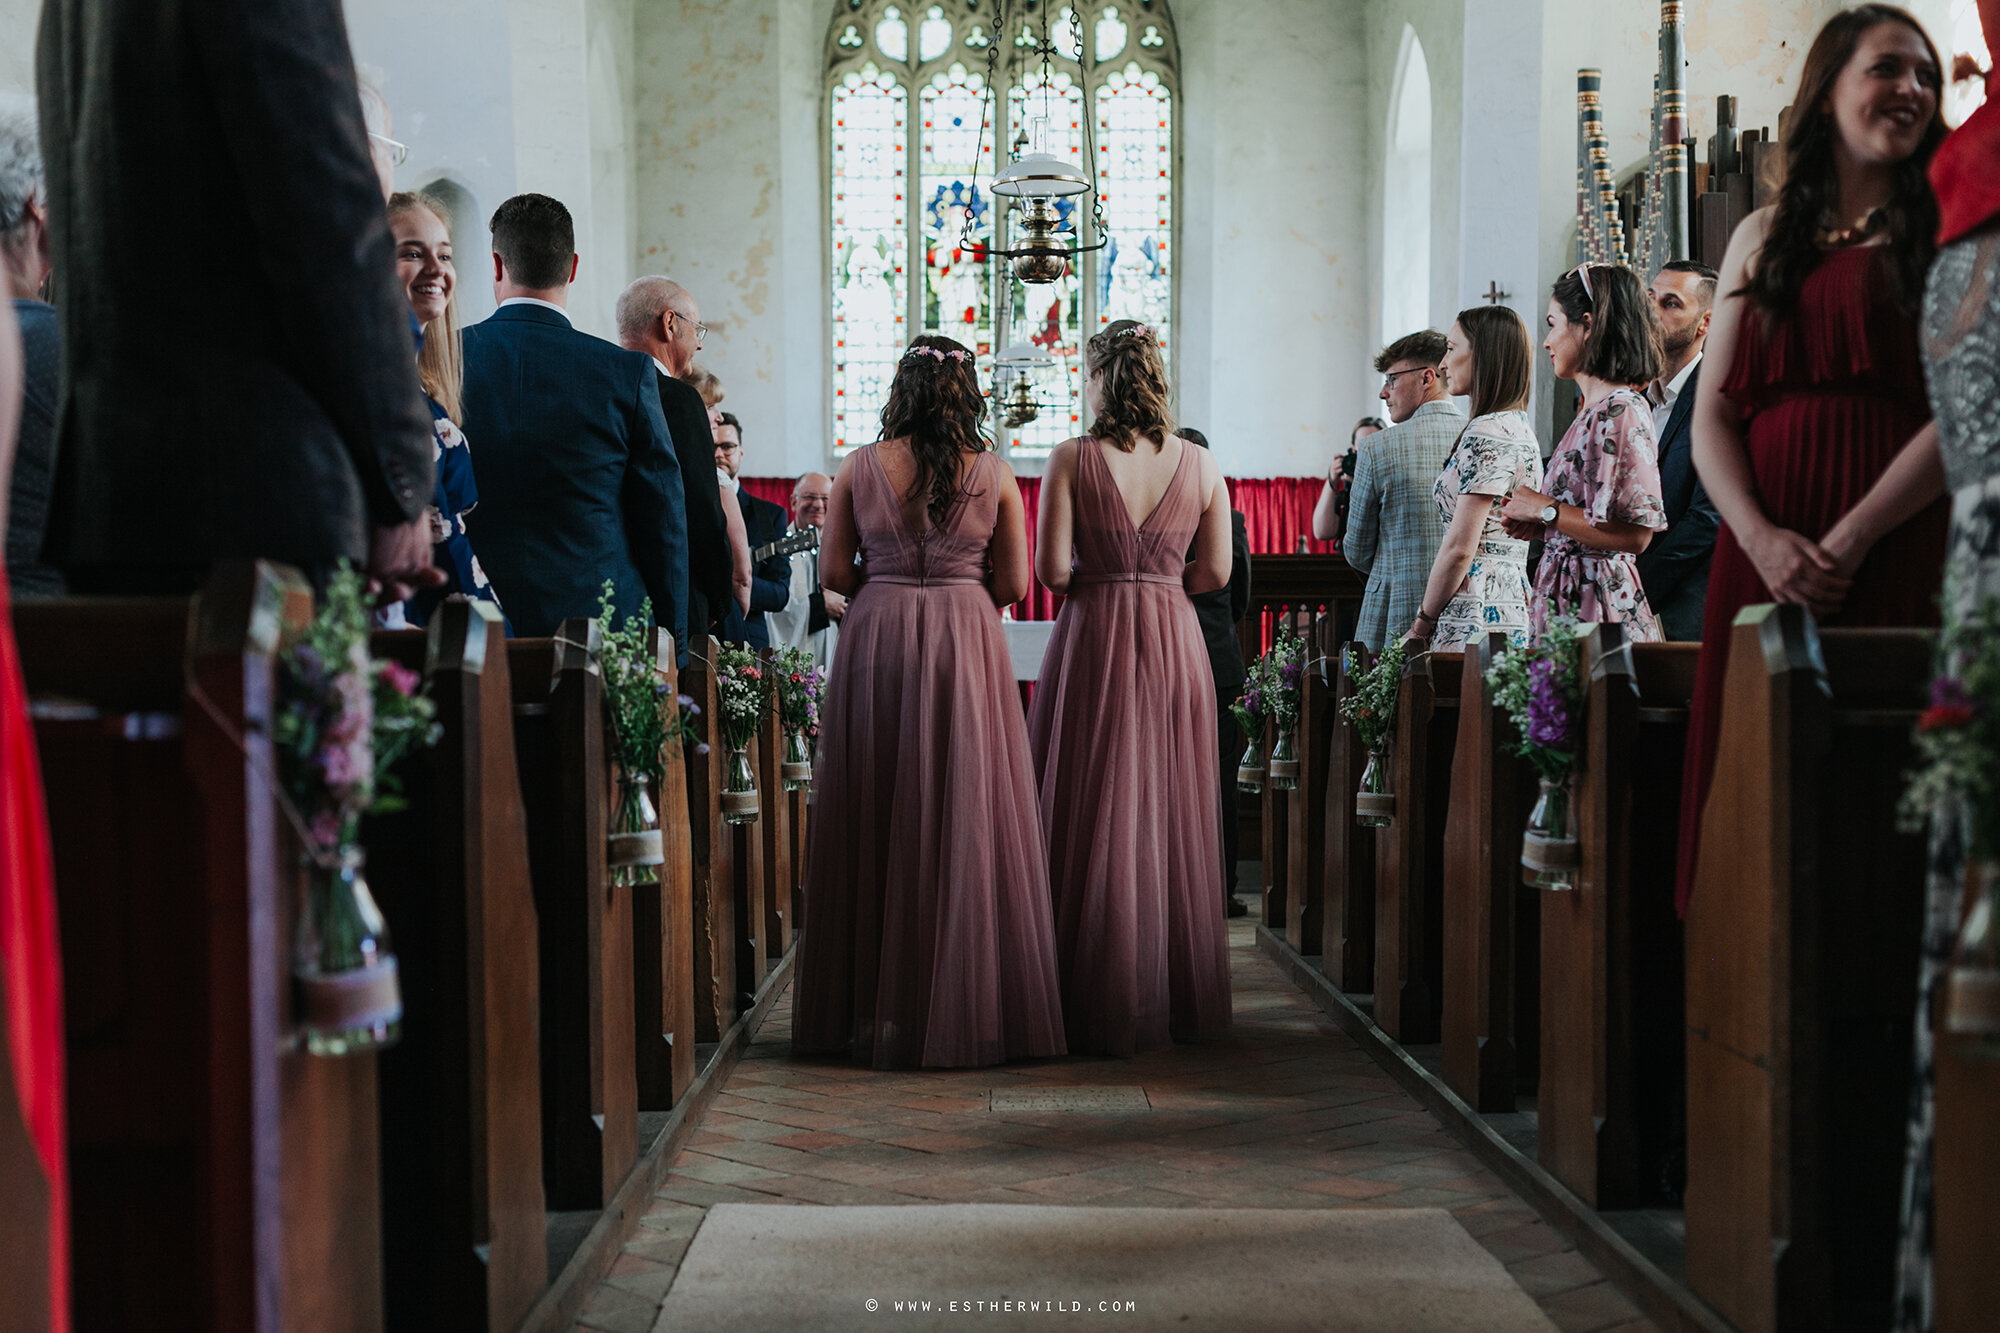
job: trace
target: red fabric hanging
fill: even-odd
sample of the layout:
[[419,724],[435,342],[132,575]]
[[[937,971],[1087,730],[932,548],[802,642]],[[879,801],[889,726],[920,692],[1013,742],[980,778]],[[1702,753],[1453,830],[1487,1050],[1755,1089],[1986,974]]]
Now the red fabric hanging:
[[2000,0],[1979,0],[1978,8],[1992,66],[1986,76],[1987,99],[1938,149],[1929,171],[1940,209],[1940,245],[1948,244],[1982,227],[2000,213],[2000,60],[1994,44],[2000,39]]
[[[1310,534],[1312,513],[1324,481],[1320,477],[1283,477],[1228,480],[1233,507],[1245,515],[1246,534],[1252,554],[1288,554],[1297,552],[1299,539]],[[1017,620],[1053,620],[1063,600],[1031,577],[1030,595],[1013,608]],[[740,477],[740,484],[750,493],[789,507],[793,480],[785,478]],[[1031,552],[1036,538],[1040,477],[1023,476],[1018,479],[1024,503],[1027,538]],[[1337,548],[1333,542],[1309,540],[1308,549],[1314,553],[1333,553]]]
[[15,647],[4,567],[0,567],[0,1000],[4,1000],[5,1049],[22,1120],[31,1139],[49,1190],[49,1288],[51,1333],[66,1333],[69,1328],[69,1241],[61,974],[52,863],[39,768]]

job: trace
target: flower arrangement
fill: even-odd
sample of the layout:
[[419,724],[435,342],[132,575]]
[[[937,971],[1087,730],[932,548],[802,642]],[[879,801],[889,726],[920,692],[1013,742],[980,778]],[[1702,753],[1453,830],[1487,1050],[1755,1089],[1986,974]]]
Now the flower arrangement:
[[660,669],[652,645],[652,610],[649,598],[618,628],[613,605],[613,583],[606,579],[600,595],[598,664],[613,756],[620,771],[618,803],[607,857],[616,884],[627,885],[658,882],[665,849],[652,792],[658,790],[668,764],[694,738],[690,718],[700,711],[692,698],[680,694],[669,708],[667,676]]
[[386,814],[405,807],[392,768],[413,748],[433,746],[441,734],[434,703],[421,693],[419,674],[393,661],[372,659],[368,651],[369,619],[361,575],[344,562],[335,573],[315,618],[279,657],[279,703],[273,729],[282,781],[309,834],[306,852],[318,864],[332,866],[343,849],[358,845],[360,818],[369,813]]
[[759,812],[757,788],[746,750],[755,739],[773,698],[769,679],[754,653],[745,647],[725,646],[720,650],[714,664],[719,720],[728,752],[728,772],[721,799],[725,821],[734,824],[754,822]]
[[1363,827],[1388,827],[1394,823],[1395,795],[1389,788],[1388,766],[1384,756],[1386,744],[1395,727],[1400,688],[1406,661],[1405,641],[1398,639],[1391,643],[1366,672],[1359,672],[1350,648],[1344,667],[1356,680],[1355,692],[1340,703],[1339,711],[1344,721],[1356,730],[1369,754],[1354,800],[1356,824]]
[[1989,600],[1977,614],[1948,627],[1939,637],[1939,670],[1932,683],[1929,705],[1917,721],[1914,738],[1918,760],[1899,808],[1899,825],[1907,832],[1921,832],[1939,805],[1955,802],[1966,814],[1970,857],[1982,861],[2000,860],[2000,602]]
[[1349,675],[1356,675],[1356,691],[1340,703],[1340,716],[1357,731],[1364,745],[1371,753],[1380,751],[1395,727],[1398,697],[1406,660],[1405,643],[1399,639],[1391,644],[1366,672],[1355,673],[1351,649],[1346,665]]
[[1269,763],[1270,785],[1274,791],[1296,790],[1299,768],[1294,739],[1302,710],[1301,691],[1306,659],[1306,644],[1287,623],[1281,623],[1271,648],[1262,659],[1265,696],[1276,735]]
[[1525,883],[1557,891],[1573,888],[1580,852],[1569,780],[1582,739],[1582,681],[1579,625],[1570,618],[1555,618],[1530,647],[1508,649],[1489,670],[1487,677],[1495,707],[1508,714],[1518,737],[1514,752],[1532,762],[1540,777],[1540,791],[1525,830],[1521,857]]
[[1237,775],[1239,793],[1261,794],[1265,776],[1264,738],[1269,688],[1265,658],[1260,657],[1249,664],[1241,694],[1230,706],[1230,712],[1241,728],[1246,740],[1246,747],[1240,758]]
[[778,653],[773,662],[776,703],[784,735],[785,749],[781,764],[783,788],[788,791],[807,791],[811,784],[813,743],[819,735],[820,709],[825,673],[816,663],[811,650],[789,645]]
[[1513,648],[1502,654],[1486,676],[1495,707],[1507,713],[1517,732],[1516,754],[1529,760],[1544,778],[1558,781],[1568,777],[1581,739],[1582,685],[1580,670],[1580,632],[1576,621],[1560,617],[1551,621],[1541,638],[1527,648]]
[[405,806],[393,768],[410,750],[435,744],[441,733],[433,701],[422,695],[418,673],[393,661],[372,659],[369,650],[369,619],[361,575],[343,561],[333,576],[317,614],[277,660],[278,702],[272,732],[283,787],[301,836],[308,865],[308,891],[293,943],[293,973],[298,986],[297,1022],[309,1052],[334,1057],[392,1045],[399,1039],[403,1000],[386,924],[363,878],[359,832],[363,815],[391,813]]

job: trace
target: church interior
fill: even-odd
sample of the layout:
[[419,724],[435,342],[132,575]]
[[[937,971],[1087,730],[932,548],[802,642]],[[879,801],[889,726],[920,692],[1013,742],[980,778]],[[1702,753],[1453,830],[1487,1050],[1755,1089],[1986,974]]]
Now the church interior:
[[[785,658],[777,625],[741,659],[702,623],[615,628],[611,594],[535,628],[490,556],[503,604],[456,595],[395,621],[278,552],[235,552],[171,595],[142,585],[10,602],[18,669],[0,652],[0,834],[0,883],[0,1330],[624,1333],[688,1330],[1088,1327],[1713,1333],[1992,1328],[2000,1283],[2000,848],[1946,846],[1910,784],[1952,716],[1985,719],[1984,702],[1948,693],[1937,625],[1942,536],[1914,619],[1843,617],[1806,596],[1752,595],[1696,642],[1605,620],[1564,630],[1572,730],[1552,779],[1504,666],[1528,640],[1484,631],[1435,652],[1357,630],[1375,580],[1315,511],[1348,488],[1358,420],[1393,417],[1398,340],[1510,309],[1532,344],[1520,410],[1549,470],[1590,399],[1542,348],[1568,274],[1628,269],[1642,291],[1671,261],[1728,275],[1750,215],[1773,205],[1808,50],[1844,0],[277,0],[215,1],[211,24],[343,21],[370,141],[457,253],[456,330],[507,314],[498,209],[529,193],[566,206],[577,258],[562,320],[628,350],[636,280],[664,276],[722,398],[703,400],[741,443],[721,488],[777,515],[760,549],[826,626],[818,537],[786,548],[815,477],[840,509],[920,335],[962,343],[988,395],[991,449],[1019,483],[1029,545],[1064,473],[1062,442],[1090,432],[1098,338],[1137,322],[1238,514],[1247,603],[1225,633],[1274,697],[1224,741],[1222,935],[1233,1019],[1224,1037],[1139,1050],[918,1068],[797,1051],[816,821],[841,770],[816,743],[829,640]],[[339,603],[376,680],[374,762],[386,773],[383,708],[408,710],[391,796],[322,857],[283,772],[300,723],[285,691]],[[162,53],[184,39],[174,5],[103,0],[0,0],[0,116],[39,114],[54,182],[51,71],[131,54],[92,42],[99,12],[156,13]],[[1954,136],[1984,101],[1988,0],[1904,0],[1938,55],[1937,110]],[[1037,573],[998,625],[1015,669],[1001,701],[1031,710],[1063,598]],[[228,202],[198,252],[148,255],[194,303],[231,302],[230,232],[263,214]],[[627,707],[647,712],[653,783],[631,780]],[[355,931],[366,966],[316,972],[337,930]],[[194,187],[257,199],[257,162]],[[59,259],[47,290],[66,320],[84,304]],[[118,140],[70,95],[75,133]],[[152,309],[145,340],[176,340],[174,311]],[[1687,774],[1707,725],[1713,779]]]

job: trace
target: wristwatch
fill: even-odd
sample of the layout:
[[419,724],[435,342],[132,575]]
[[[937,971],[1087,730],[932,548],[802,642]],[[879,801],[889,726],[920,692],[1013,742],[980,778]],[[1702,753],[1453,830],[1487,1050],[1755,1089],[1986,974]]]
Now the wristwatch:
[[1545,525],[1553,525],[1559,520],[1559,504],[1552,503],[1543,507],[1539,514],[1540,521]]

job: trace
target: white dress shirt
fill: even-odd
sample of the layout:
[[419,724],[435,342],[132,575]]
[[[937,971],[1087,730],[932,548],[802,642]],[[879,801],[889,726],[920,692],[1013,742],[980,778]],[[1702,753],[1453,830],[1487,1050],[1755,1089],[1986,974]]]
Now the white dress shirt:
[[556,312],[563,317],[565,323],[573,324],[565,308],[557,304],[539,298],[525,297],[513,297],[499,302],[499,308],[517,305],[532,305]]
[[1688,379],[1702,360],[1702,353],[1698,353],[1675,376],[1671,381],[1663,385],[1657,380],[1648,386],[1646,395],[1652,406],[1656,440],[1663,446],[1668,422],[1674,410],[1674,406]]

